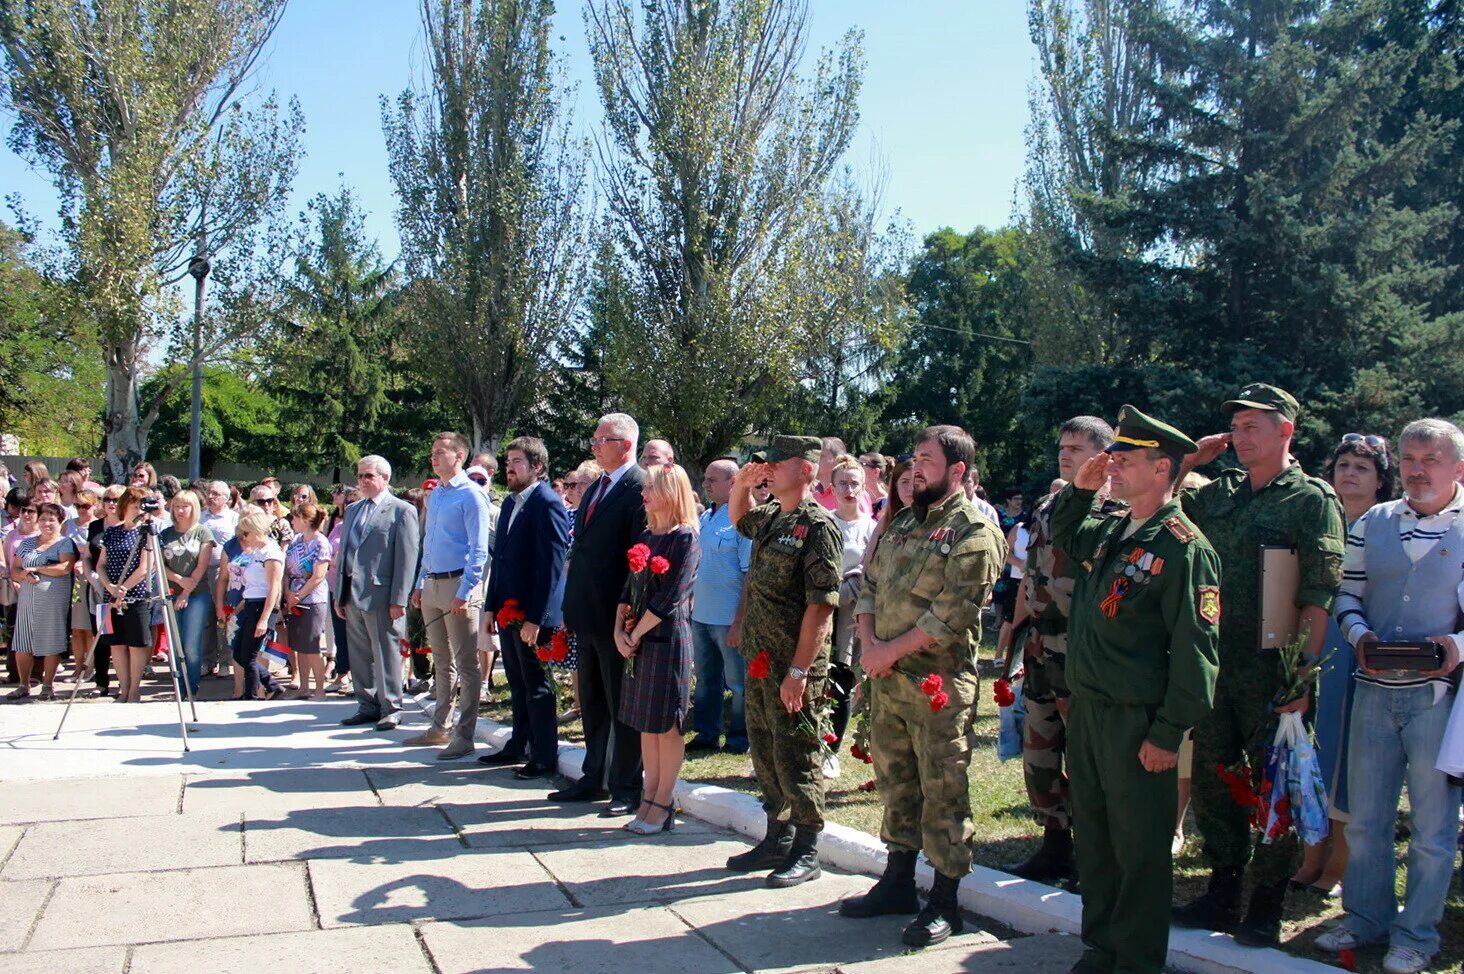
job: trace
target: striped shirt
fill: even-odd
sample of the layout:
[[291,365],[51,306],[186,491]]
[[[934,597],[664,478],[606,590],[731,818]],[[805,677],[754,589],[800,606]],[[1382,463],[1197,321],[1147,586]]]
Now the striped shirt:
[[[1396,516],[1403,548],[1410,562],[1416,563],[1434,549],[1464,511],[1464,486],[1456,485],[1452,500],[1437,514],[1420,516],[1405,498],[1378,505],[1356,520],[1348,530],[1343,566],[1343,579],[1335,607],[1336,618],[1348,642],[1355,647],[1360,638],[1372,631],[1364,610],[1368,581],[1365,537],[1369,515],[1375,512],[1383,516]],[[1440,697],[1449,682],[1444,679],[1423,677],[1408,671],[1392,671],[1383,676],[1373,677],[1359,669],[1355,676],[1360,681],[1395,688],[1420,686],[1433,682]],[[1459,654],[1464,658],[1464,631],[1449,634]],[[1460,607],[1464,612],[1464,579],[1460,580],[1457,591]]]

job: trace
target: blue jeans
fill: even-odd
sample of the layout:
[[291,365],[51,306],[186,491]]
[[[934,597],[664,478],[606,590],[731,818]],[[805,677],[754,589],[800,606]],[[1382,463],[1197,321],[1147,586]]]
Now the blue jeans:
[[[1347,929],[1364,942],[1389,941],[1392,946],[1410,947],[1432,957],[1439,949],[1438,927],[1452,877],[1459,827],[1460,790],[1434,768],[1455,696],[1450,691],[1435,705],[1433,686],[1394,690],[1358,681],[1354,689],[1348,758],[1351,819],[1345,831],[1351,853],[1342,887]],[[1405,780],[1409,791],[1411,836],[1407,853],[1407,878],[1403,910],[1398,913],[1395,891],[1395,824],[1401,789]]]
[[693,722],[696,738],[716,743],[721,737],[724,692],[730,691],[732,696],[729,725],[726,737],[726,747],[744,751],[749,747],[744,715],[744,686],[746,666],[738,650],[726,644],[730,626],[714,625],[692,621],[691,626],[694,649],[694,669],[696,680]]
[[186,677],[192,693],[197,696],[205,652],[213,645],[215,620],[212,595],[201,586],[189,598],[185,608],[176,611],[179,630],[179,638],[184,652]]

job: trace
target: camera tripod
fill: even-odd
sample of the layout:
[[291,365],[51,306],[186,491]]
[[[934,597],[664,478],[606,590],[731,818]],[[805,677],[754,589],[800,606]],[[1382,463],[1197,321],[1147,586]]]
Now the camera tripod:
[[[175,607],[169,595],[156,523],[148,518],[138,528],[146,536],[152,560],[152,567],[149,576],[153,594],[145,601],[162,603],[164,632],[169,651],[169,665],[173,694],[177,708],[180,733],[184,752],[191,750],[182,707],[183,694],[187,695],[193,723],[199,722],[191,688],[184,677],[186,659],[182,648]],[[53,738],[58,740],[79,690],[81,681],[78,671],[68,702]],[[82,672],[93,669],[96,643],[93,638]]]

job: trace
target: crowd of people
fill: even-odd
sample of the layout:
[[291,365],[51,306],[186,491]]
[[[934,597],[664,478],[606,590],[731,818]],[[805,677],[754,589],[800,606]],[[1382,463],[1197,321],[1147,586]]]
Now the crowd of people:
[[[387,732],[400,724],[404,693],[433,691],[432,725],[403,741],[453,761],[473,756],[481,698],[501,662],[513,714],[507,742],[476,760],[537,780],[558,772],[558,724],[580,718],[586,750],[581,777],[549,793],[551,802],[596,804],[641,836],[676,827],[675,786],[688,750],[749,754],[768,821],[761,842],[726,862],[781,889],[817,878],[826,782],[839,776],[839,754],[872,762],[888,856],[883,877],[839,909],[848,918],[913,913],[901,940],[921,948],[962,929],[956,890],[973,866],[969,766],[984,612],[995,614],[998,659],[1022,687],[1024,778],[1042,846],[1010,871],[1027,879],[1074,882],[1083,895],[1083,972],[1162,970],[1171,923],[1230,932],[1243,945],[1277,945],[1286,895],[1341,896],[1346,918],[1316,943],[1337,953],[1385,942],[1387,972],[1419,972],[1433,959],[1458,839],[1464,717],[1452,726],[1464,613],[1464,432],[1437,418],[1411,422],[1393,444],[1378,434],[1344,435],[1318,477],[1303,472],[1290,450],[1301,405],[1285,390],[1256,382],[1216,409],[1228,431],[1195,439],[1129,405],[1115,421],[1074,415],[1056,436],[1057,478],[1034,506],[1010,489],[992,506],[979,484],[974,440],[957,426],[926,427],[901,456],[852,455],[838,438],[780,435],[745,462],[731,455],[706,464],[698,492],[667,441],[646,441],[630,415],[604,415],[588,440],[592,457],[554,478],[543,442],[523,435],[502,447],[503,500],[494,497],[499,461],[448,431],[431,443],[432,480],[397,494],[387,460],[367,455],[324,507],[307,485],[288,492],[270,477],[242,491],[219,480],[181,485],[140,463],[126,484],[101,488],[80,459],[56,480],[34,463],[8,492],[0,550],[11,701],[51,697],[62,660],[99,692],[132,703],[159,651],[162,616],[171,605],[184,655],[184,683],[231,677],[239,700],[283,695],[282,658],[300,696],[353,693],[356,710],[341,723]],[[1315,733],[1331,816],[1330,836],[1304,848],[1294,831],[1258,835],[1235,781],[1257,787],[1280,712],[1301,712]],[[1174,860],[1189,805],[1212,874],[1202,897],[1171,908]],[[1394,827],[1404,783],[1409,794],[1407,881],[1400,908],[1394,889]],[[1279,644],[1290,642],[1316,689],[1292,698]],[[921,852],[936,872],[923,904],[914,881]],[[1230,449],[1239,463],[1210,480],[1197,472]],[[1296,570],[1267,577],[1269,550],[1290,553]],[[855,713],[867,726],[867,745],[849,743]]]

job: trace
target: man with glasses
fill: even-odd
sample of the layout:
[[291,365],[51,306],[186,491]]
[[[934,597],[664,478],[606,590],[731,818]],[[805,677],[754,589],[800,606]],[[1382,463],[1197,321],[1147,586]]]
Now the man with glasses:
[[629,414],[615,413],[602,416],[589,443],[602,472],[596,483],[585,492],[569,553],[563,607],[564,625],[578,636],[580,695],[586,751],[581,781],[549,794],[552,801],[589,802],[604,796],[607,786],[612,800],[604,815],[632,815],[639,809],[641,786],[640,733],[619,719],[625,660],[614,645],[613,632],[617,622],[617,606],[629,570],[626,553],[645,529],[646,519],[641,493],[646,473],[635,462],[639,426]]
[[416,575],[419,540],[418,514],[412,505],[393,496],[389,488],[391,466],[383,457],[373,455],[361,458],[357,467],[357,483],[363,498],[347,508],[341,539],[339,592],[333,593],[337,614],[347,622],[352,680],[358,705],[357,713],[341,722],[345,726],[373,724],[378,731],[393,730],[400,722],[402,679],[399,646],[404,635],[404,617]]
[[724,458],[711,462],[705,471],[701,486],[708,506],[701,516],[699,536],[701,559],[694,584],[691,623],[696,691],[693,716],[694,738],[687,746],[687,752],[716,750],[721,743],[725,694],[731,694],[726,733],[726,752],[744,755],[749,749],[744,710],[745,662],[728,637],[741,611],[743,593],[752,553],[752,540],[741,535],[730,519],[728,503],[738,466],[734,459]]
[[[1209,540],[1221,558],[1225,612],[1220,621],[1220,667],[1213,709],[1194,729],[1192,805],[1212,873],[1206,894],[1175,910],[1174,920],[1183,926],[1232,932],[1238,942],[1251,946],[1277,946],[1287,886],[1300,861],[1300,843],[1294,831],[1267,842],[1252,833],[1247,811],[1235,801],[1218,771],[1247,761],[1257,785],[1280,711],[1306,712],[1308,696],[1277,708],[1273,700],[1283,687],[1275,650],[1260,647],[1261,559],[1263,545],[1295,547],[1300,579],[1295,598],[1301,631],[1308,634],[1302,650],[1309,665],[1317,663],[1326,636],[1328,615],[1341,584],[1344,537],[1341,508],[1329,483],[1305,474],[1290,455],[1300,405],[1288,391],[1263,383],[1250,383],[1220,407],[1230,422],[1230,431],[1201,438],[1196,451],[1185,458],[1184,473],[1213,460],[1231,446],[1243,467],[1226,471],[1202,488],[1182,492],[1183,509]],[[1244,872],[1250,864],[1255,886],[1243,919],[1241,906]]]

